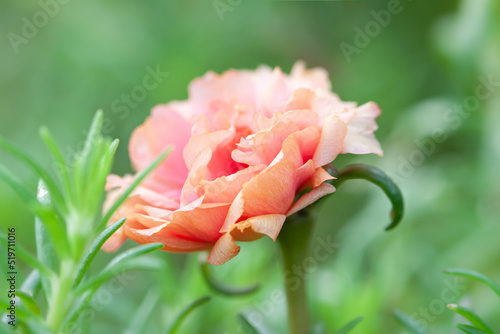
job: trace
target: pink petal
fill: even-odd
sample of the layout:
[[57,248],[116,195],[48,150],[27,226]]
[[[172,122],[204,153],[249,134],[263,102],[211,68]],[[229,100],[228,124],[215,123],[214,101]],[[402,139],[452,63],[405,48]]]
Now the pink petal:
[[308,206],[316,201],[322,197],[335,191],[334,187],[328,183],[324,183],[309,192],[303,195],[290,209],[286,214],[287,217],[298,211]]
[[348,130],[345,139],[342,153],[362,154],[373,153],[380,155],[384,154],[383,153],[379,143],[373,134],[378,128],[378,127],[375,121],[381,112],[377,104],[369,102],[357,108],[353,117],[347,125]]
[[341,151],[347,131],[346,125],[335,115],[328,116],[322,129],[320,140],[313,157],[314,164],[316,167],[320,167],[332,162]]
[[187,120],[180,115],[168,105],[162,105],[154,108],[151,115],[142,125],[135,129],[131,137],[129,144],[130,159],[135,170],[141,170],[149,166],[152,162],[167,146],[172,145],[174,148],[169,156],[156,170],[152,172],[151,177],[157,180],[158,192],[162,189],[175,188],[180,188],[184,182],[188,171],[182,157],[182,152],[190,137],[190,125]]
[[267,235],[275,241],[285,221],[286,215],[274,214],[271,215],[266,215],[253,217],[234,225],[232,225],[230,230],[226,233],[216,242],[209,255],[208,262],[215,265],[220,265],[225,263],[231,259],[239,253],[240,248],[234,241],[251,241],[256,240],[265,235]]

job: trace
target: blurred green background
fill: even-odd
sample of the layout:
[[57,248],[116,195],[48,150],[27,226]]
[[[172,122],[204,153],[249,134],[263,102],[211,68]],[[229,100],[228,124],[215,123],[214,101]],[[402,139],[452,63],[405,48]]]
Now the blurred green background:
[[[451,267],[474,269],[500,280],[499,210],[500,186],[497,169],[500,164],[500,4],[497,0],[433,1],[418,0],[386,1],[211,1],[56,0],[57,7],[44,5],[51,2],[0,0],[0,135],[30,153],[50,168],[49,156],[37,134],[41,124],[49,127],[68,157],[82,142],[95,110],[103,108],[107,121],[106,134],[121,139],[114,170],[118,175],[131,171],[127,153],[128,135],[145,119],[153,105],[187,97],[188,82],[210,70],[221,72],[230,68],[255,68],[259,65],[281,66],[287,73],[296,60],[304,60],[308,66],[323,66],[330,74],[334,91],[344,100],[377,102],[383,110],[377,134],[386,156],[347,156],[336,161],[339,168],[355,161],[372,164],[384,170],[400,184],[406,198],[407,212],[401,226],[387,234],[382,229],[388,222],[389,203],[380,190],[361,181],[349,182],[321,206],[317,237],[334,239],[338,246],[333,254],[310,269],[309,292],[314,322],[332,332],[361,314],[366,318],[352,333],[406,333],[391,316],[395,308],[414,316],[429,333],[455,333],[453,313],[443,306],[450,301],[470,305],[500,331],[499,302],[486,287],[446,276],[441,270]],[[260,281],[260,292],[244,297],[229,298],[212,293],[200,276],[196,255],[155,254],[165,260],[165,269],[158,273],[135,273],[122,281],[123,288],[97,294],[88,316],[88,330],[93,333],[163,333],[172,319],[188,302],[205,295],[214,295],[213,301],[193,313],[182,327],[181,333],[239,333],[235,314],[242,312],[259,325],[279,333],[286,333],[285,304],[270,297],[283,291],[277,247],[267,238],[244,246],[238,258],[213,271],[223,281],[244,285]],[[0,183],[0,223],[3,228],[16,226],[20,243],[34,249],[33,217],[22,202],[4,183]],[[119,99],[140,87],[150,68],[169,73],[156,87],[127,105]],[[0,151],[0,163],[14,171],[34,192],[37,178]],[[113,256],[101,253],[93,270],[97,271]],[[146,319],[139,311],[148,305],[154,309]]]

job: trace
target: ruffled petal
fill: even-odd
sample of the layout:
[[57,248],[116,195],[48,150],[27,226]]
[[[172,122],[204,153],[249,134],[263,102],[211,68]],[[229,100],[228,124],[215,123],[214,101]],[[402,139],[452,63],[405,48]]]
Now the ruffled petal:
[[317,168],[323,166],[333,161],[342,150],[345,136],[346,138],[347,129],[346,125],[335,115],[328,116],[322,129],[320,140],[313,157],[314,164]]
[[378,128],[378,127],[375,121],[381,112],[377,104],[369,102],[357,108],[353,117],[347,124],[348,129],[343,146],[342,153],[365,154],[374,153],[382,156],[383,153],[379,143],[375,137],[374,133]]
[[297,212],[315,202],[322,197],[331,193],[335,192],[335,187],[334,187],[328,183],[323,183],[309,192],[305,194],[296,202],[294,204],[286,214],[287,217]]
[[174,149],[161,165],[152,172],[149,177],[157,181],[152,183],[156,191],[163,191],[173,188],[180,188],[185,181],[188,171],[182,157],[182,152],[190,137],[191,126],[187,120],[168,105],[161,105],[154,108],[151,115],[142,125],[135,129],[131,137],[129,144],[130,159],[135,170],[139,171],[150,165],[156,158],[167,146],[172,145]]

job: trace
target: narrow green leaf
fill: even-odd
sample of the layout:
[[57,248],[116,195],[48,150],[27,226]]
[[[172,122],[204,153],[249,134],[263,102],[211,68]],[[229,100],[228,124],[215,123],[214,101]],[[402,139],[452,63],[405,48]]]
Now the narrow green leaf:
[[[136,270],[156,270],[161,268],[161,262],[155,261],[155,259],[150,259],[149,261],[145,258],[138,259],[134,261],[133,257],[139,256],[161,248],[163,245],[160,247],[152,247],[150,245],[143,245],[130,250],[138,249],[138,252],[119,261],[114,261],[107,266],[97,275],[82,283],[76,288],[75,293],[79,294],[89,289],[101,286],[104,282],[122,272]],[[150,246],[150,247],[141,247],[143,246]]]
[[211,288],[215,291],[222,294],[232,296],[245,295],[254,292],[259,288],[259,284],[255,284],[247,287],[238,287],[227,285],[217,280],[212,273],[210,269],[210,264],[202,259],[200,259],[200,263],[202,271],[202,275],[209,286]]
[[462,316],[468,320],[475,326],[479,329],[484,331],[489,334],[494,334],[490,327],[476,314],[471,310],[462,306],[455,304],[448,304],[447,307],[452,311]]
[[184,319],[194,310],[200,306],[210,301],[211,297],[207,296],[201,298],[196,300],[183,309],[180,313],[176,318],[172,326],[167,332],[167,334],[173,334],[177,332],[181,325]]
[[20,299],[22,303],[27,309],[36,314],[40,315],[41,313],[39,306],[37,304],[33,298],[33,297],[26,293],[22,291],[18,291],[17,290],[16,295]]
[[348,323],[348,324],[338,331],[337,330],[336,334],[344,334],[348,333],[355,327],[363,320],[363,316],[361,316],[357,318]]
[[137,175],[132,183],[120,196],[106,213],[101,221],[98,226],[98,230],[105,226],[111,218],[114,213],[118,208],[127,198],[143,179],[156,167],[169,155],[172,149],[169,146],[163,153],[159,155],[157,159],[145,169]]
[[[102,110],[98,110],[94,116],[86,139],[84,147],[81,153],[82,161],[84,164],[88,164],[91,162],[89,158],[94,152],[93,152],[98,144],[100,140],[103,120],[103,114]],[[88,169],[88,166],[85,166],[84,169]]]
[[122,253],[117,256],[111,261],[109,263],[104,270],[109,269],[118,264],[122,262],[151,252],[157,250],[161,249],[166,246],[161,243],[157,242],[157,243],[144,244],[130,249]]
[[[107,139],[103,144],[104,151],[99,160],[95,165],[91,175],[90,179],[95,180],[87,188],[87,193],[86,197],[89,204],[90,211],[94,212],[99,209],[102,199],[103,190],[105,187],[107,177],[110,173],[114,156],[119,143],[118,138],[111,142]],[[102,194],[99,196],[95,196],[95,194]]]
[[418,334],[427,334],[427,332],[423,329],[421,325],[405,313],[399,310],[394,310],[393,314],[398,322],[405,328],[411,331],[411,333]]
[[485,275],[482,274],[474,271],[462,269],[447,269],[444,271],[446,274],[464,277],[468,278],[481,282],[485,284],[489,287],[500,297],[500,285]]
[[[57,260],[54,248],[48,230],[38,217],[35,217],[35,235],[38,260],[49,269],[54,270]],[[37,199],[42,205],[49,206],[51,203],[51,199],[47,189],[43,181],[41,179],[38,184]],[[46,298],[51,297],[51,282],[50,277],[43,275],[41,282]]]
[[[16,242],[15,249],[15,255],[22,260],[27,264],[33,268],[37,269],[39,272],[48,277],[55,275],[50,269],[45,266],[26,250],[23,246]],[[0,232],[0,241],[6,248],[8,253],[9,248],[7,236],[2,232]]]
[[23,282],[21,286],[21,291],[25,292],[31,295],[32,296],[36,296],[38,293],[40,289],[41,281],[39,270],[33,269]]
[[42,139],[51,153],[54,160],[54,165],[56,168],[65,192],[66,198],[70,203],[74,197],[74,196],[69,176],[67,165],[51,134],[47,128],[41,126],[40,131],[40,135]]
[[75,162],[72,175],[75,195],[75,202],[79,207],[83,207],[87,205],[86,196],[86,187],[90,178],[90,173],[92,169],[92,164],[97,158],[100,149],[101,137],[101,131],[103,115],[102,111],[98,110],[93,119],[85,141],[84,147],[80,153],[79,151],[75,158]]
[[76,276],[73,284],[73,288],[78,286],[82,280],[90,265],[100,249],[107,239],[119,229],[125,222],[125,218],[123,218],[110,225],[103,231],[98,235],[90,246],[86,253],[81,259],[79,263]]
[[25,163],[28,167],[44,181],[46,185],[55,201],[61,209],[65,212],[65,204],[60,191],[58,187],[54,181],[49,175],[47,171],[42,167],[34,160],[23,152],[6,141],[0,137],[0,146],[2,148],[20,161]]
[[489,334],[475,327],[469,325],[463,324],[457,324],[456,327],[464,332],[468,334]]
[[388,197],[391,202],[393,207],[391,213],[392,222],[385,228],[388,230],[395,228],[402,219],[404,211],[404,200],[400,189],[384,172],[372,166],[362,165],[352,165],[343,169],[339,174],[337,179],[332,181],[333,185],[338,188],[344,181],[352,179],[363,179],[371,182],[380,187]]
[[65,257],[67,254],[66,250],[69,248],[67,242],[63,224],[57,217],[53,211],[47,207],[39,203],[36,197],[30,192],[9,172],[0,165],[0,178],[7,184],[21,197],[37,217],[38,217],[43,221],[49,232],[55,247],[61,257]]
[[260,333],[248,320],[243,314],[237,314],[236,316],[240,326],[240,329],[246,334],[260,334]]

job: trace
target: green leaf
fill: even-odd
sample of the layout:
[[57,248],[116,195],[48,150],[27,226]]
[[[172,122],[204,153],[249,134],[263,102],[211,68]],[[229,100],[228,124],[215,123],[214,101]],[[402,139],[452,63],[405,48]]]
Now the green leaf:
[[125,263],[115,266],[113,270],[109,270],[98,275],[78,287],[74,292],[76,294],[82,294],[73,305],[72,309],[68,314],[62,328],[66,328],[78,320],[79,316],[88,304],[94,294],[105,281],[120,273],[135,270],[157,270],[163,267],[163,263],[157,259],[153,258],[141,258],[139,259],[134,259],[130,260]]
[[87,136],[85,140],[84,148],[78,154],[75,158],[75,163],[72,174],[75,193],[75,202],[80,207],[87,205],[86,196],[86,187],[91,177],[90,173],[91,173],[93,163],[98,157],[102,140],[101,137],[101,131],[103,115],[102,111],[98,110],[94,117]]
[[363,320],[363,316],[361,316],[357,318],[348,323],[348,324],[338,331],[337,330],[336,334],[344,334],[348,333],[355,327]]
[[405,313],[399,310],[394,310],[393,314],[398,322],[405,328],[409,330],[413,333],[416,334],[427,334],[427,332],[423,329],[421,325]]
[[207,296],[201,298],[196,300],[184,308],[176,318],[172,326],[167,332],[167,334],[173,334],[177,332],[181,325],[184,319],[195,309],[211,300],[211,297]]
[[404,200],[400,189],[384,172],[372,166],[362,165],[352,165],[343,169],[339,174],[337,179],[332,181],[333,185],[338,188],[344,181],[352,179],[363,179],[371,182],[380,187],[388,197],[392,204],[393,208],[391,214],[392,222],[385,228],[388,230],[395,228],[402,219],[404,211]]
[[51,153],[54,160],[54,164],[57,168],[58,174],[64,189],[67,201],[71,202],[74,197],[74,192],[73,192],[66,163],[62,155],[48,129],[44,127],[40,127],[40,135],[42,139]]
[[121,254],[114,259],[97,275],[85,282],[80,284],[80,285],[75,291],[75,293],[81,293],[86,290],[102,285],[105,281],[122,272],[134,270],[152,270],[159,269],[158,262],[154,261],[147,261],[144,259],[135,262],[131,260],[138,256],[163,248],[165,246],[160,243],[156,243],[152,244],[148,244],[139,246],[131,249]]
[[163,153],[159,155],[157,159],[145,169],[137,175],[132,183],[120,196],[106,213],[101,221],[98,226],[98,230],[105,226],[111,218],[114,213],[118,208],[127,198],[143,179],[156,167],[169,155],[172,149],[169,146]]
[[447,307],[454,312],[462,316],[468,320],[475,326],[479,329],[489,334],[493,334],[493,332],[480,317],[471,310],[459,305],[455,304],[448,304]]
[[240,329],[246,334],[258,334],[260,333],[246,318],[243,314],[237,314],[236,316],[238,321],[240,325]]
[[111,261],[109,263],[104,269],[109,269],[118,264],[125,261],[153,251],[161,249],[166,246],[161,243],[157,242],[157,243],[144,244],[130,249],[122,253],[117,256]]
[[33,269],[23,282],[21,286],[21,291],[25,292],[31,295],[32,296],[36,296],[38,293],[40,289],[41,281],[39,270]]
[[[42,275],[46,275],[47,277],[51,277],[56,274],[50,269],[45,266],[26,250],[23,246],[16,242],[15,249],[16,257],[20,258],[27,264],[33,268],[37,269]],[[8,249],[9,248],[8,243],[7,235],[0,231],[0,242]]]
[[487,332],[485,332],[475,327],[469,325],[463,324],[457,324],[456,327],[464,332],[468,334],[487,334]]
[[490,287],[500,298],[500,285],[499,285],[494,281],[485,275],[482,274],[474,271],[461,269],[446,269],[444,272],[447,274],[469,278],[483,283]]
[[[49,269],[54,270],[57,259],[51,239],[47,229],[37,216],[35,219],[35,235],[38,260]],[[44,182],[41,179],[38,184],[37,199],[43,205],[47,206],[51,204],[51,199],[48,190],[45,186]],[[49,277],[44,275],[41,278],[41,283],[47,300],[51,295],[51,282]]]
[[87,165],[83,169],[86,170],[90,166],[88,166],[91,162],[90,156],[94,153],[96,145],[98,145],[101,134],[102,125],[103,121],[103,114],[102,110],[98,110],[94,116],[85,143],[84,147],[81,153],[82,162]]
[[100,249],[107,239],[117,231],[125,222],[125,218],[123,218],[110,225],[103,231],[98,235],[90,246],[86,253],[81,259],[78,265],[77,273],[73,284],[73,288],[78,286],[82,280],[90,265]]
[[18,291],[17,290],[16,295],[21,301],[24,306],[30,311],[36,314],[40,315],[41,313],[39,306],[37,304],[33,298],[33,297],[26,293],[22,291]]
[[0,146],[2,148],[20,161],[24,162],[28,167],[43,180],[46,185],[59,208],[61,208],[64,213],[66,211],[64,200],[60,191],[57,185],[44,168],[40,166],[37,162],[20,150],[8,143],[4,139],[0,138]]
[[[118,138],[113,141],[105,140],[102,145],[103,152],[102,153],[99,160],[95,164],[89,178],[93,180],[87,188],[86,200],[88,203],[91,212],[94,212],[100,208],[102,198],[103,190],[105,186],[107,177],[110,173],[114,156],[119,143]],[[101,194],[100,196],[96,196],[95,194]]]
[[209,263],[204,261],[204,259],[200,259],[200,262],[203,276],[208,285],[215,291],[222,294],[232,296],[245,295],[254,292],[259,288],[259,284],[255,284],[247,287],[240,287],[230,286],[218,281],[211,272]]
[[[67,251],[69,248],[67,242],[63,223],[62,223],[51,209],[39,203],[36,197],[30,192],[9,172],[0,165],[0,178],[7,184],[21,197],[37,217],[38,217],[43,221],[49,232],[53,242],[60,256],[64,257],[68,255]],[[42,269],[40,272],[43,274]]]

